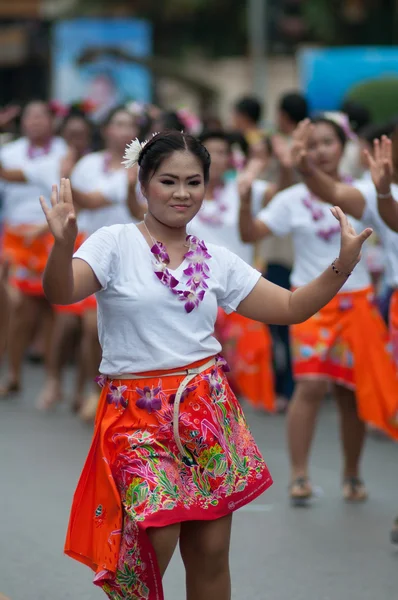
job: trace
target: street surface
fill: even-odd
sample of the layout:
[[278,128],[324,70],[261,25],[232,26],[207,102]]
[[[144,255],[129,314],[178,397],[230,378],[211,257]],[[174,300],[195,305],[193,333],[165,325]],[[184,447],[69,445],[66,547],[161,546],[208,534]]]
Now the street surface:
[[[274,486],[259,499],[235,514],[231,556],[234,600],[392,600],[398,597],[398,549],[389,544],[389,531],[398,510],[398,447],[391,442],[369,438],[365,456],[363,473],[370,492],[370,500],[362,506],[350,506],[341,501],[339,449],[336,412],[332,403],[325,402],[313,451],[312,476],[314,483],[321,488],[320,495],[311,508],[292,509],[287,500],[288,466],[285,448],[284,417],[260,414],[247,407],[246,413],[254,434],[275,480]],[[91,584],[92,574],[89,569],[64,556],[62,550],[72,496],[90,441],[91,429],[71,414],[66,401],[49,414],[40,414],[34,406],[43,377],[42,367],[26,366],[24,394],[0,403],[0,592],[11,600],[98,600],[106,596]],[[183,571],[180,559],[176,554],[165,578],[165,600],[185,600]]]

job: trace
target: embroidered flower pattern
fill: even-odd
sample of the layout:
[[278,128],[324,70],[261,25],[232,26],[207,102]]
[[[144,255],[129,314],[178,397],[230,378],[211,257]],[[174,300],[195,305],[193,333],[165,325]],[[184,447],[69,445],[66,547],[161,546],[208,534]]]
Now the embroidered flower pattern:
[[165,247],[161,242],[157,242],[152,246],[151,251],[154,258],[153,264],[154,268],[154,273],[161,283],[170,289],[172,293],[178,296],[180,300],[184,302],[185,311],[188,313],[192,312],[203,301],[205,294],[205,290],[209,288],[206,282],[209,277],[210,270],[206,261],[211,258],[204,243],[194,236],[187,236],[186,240],[189,242],[189,249],[184,258],[191,264],[183,272],[187,279],[187,290],[176,289],[181,284],[169,271],[168,266],[170,259]]
[[128,404],[127,399],[122,395],[128,388],[124,385],[119,386],[115,386],[111,383],[109,387],[109,391],[107,395],[107,400],[108,404],[113,404],[117,408],[121,407],[126,408]]
[[[196,390],[198,386],[197,385],[193,385],[185,388],[181,396],[181,399],[180,401],[182,404],[189,394]],[[169,404],[174,404],[176,396],[176,393],[174,393],[169,396]]]
[[161,400],[158,396],[162,388],[158,387],[152,387],[152,389],[145,385],[143,389],[136,387],[136,391],[140,398],[137,400],[136,405],[137,407],[145,410],[150,414],[155,411],[160,410],[161,406]]
[[97,376],[94,381],[98,384],[100,388],[104,388],[107,381],[107,376],[103,374],[101,374]]

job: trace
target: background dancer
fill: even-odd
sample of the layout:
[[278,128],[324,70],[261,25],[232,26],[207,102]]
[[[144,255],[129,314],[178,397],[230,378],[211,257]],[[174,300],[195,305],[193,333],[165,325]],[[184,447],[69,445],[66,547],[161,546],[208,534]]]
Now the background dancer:
[[[367,491],[360,475],[360,462],[365,436],[365,422],[372,423],[398,439],[398,430],[389,421],[397,401],[398,385],[393,364],[388,349],[388,332],[374,305],[374,297],[366,267],[362,262],[336,297],[323,309],[305,323],[293,325],[290,330],[294,373],[296,387],[288,412],[288,437],[291,468],[290,496],[293,503],[299,505],[308,501],[313,496],[308,467],[310,450],[320,403],[332,384],[340,415],[341,431],[344,460],[342,477],[344,498],[349,501],[364,501],[367,497]],[[241,233],[244,240],[254,242],[271,234],[280,235],[293,234],[295,261],[291,282],[293,289],[302,287],[326,267],[330,253],[337,252],[339,242],[337,230],[329,208],[311,194],[305,184],[298,184],[275,196],[254,220],[251,213],[250,189],[242,195],[241,214]],[[339,163],[344,150],[345,134],[339,125],[328,119],[320,118],[316,120],[307,152],[313,162],[335,180],[339,179]],[[352,226],[359,227],[359,222],[351,219]],[[365,343],[371,336],[372,344]]]

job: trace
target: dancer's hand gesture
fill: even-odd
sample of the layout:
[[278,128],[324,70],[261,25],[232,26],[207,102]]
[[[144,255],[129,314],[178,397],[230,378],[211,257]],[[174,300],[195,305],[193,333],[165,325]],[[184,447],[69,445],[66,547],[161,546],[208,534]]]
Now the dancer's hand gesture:
[[331,210],[334,217],[339,221],[341,230],[341,242],[339,258],[338,257],[340,270],[347,274],[352,272],[352,271],[361,258],[361,252],[363,243],[369,238],[372,233],[372,229],[367,228],[357,235],[354,229],[348,220],[347,217],[339,207],[335,206]]
[[374,140],[374,155],[372,156],[368,150],[364,151],[367,163],[371,173],[372,179],[378,193],[382,195],[389,194],[393,176],[392,143],[390,139],[386,136],[382,136],[381,142],[377,139]]
[[293,167],[297,169],[301,173],[305,175],[311,172],[311,166],[307,151],[309,137],[310,137],[313,127],[313,126],[308,118],[300,122],[293,133],[293,142],[291,148],[291,159]]
[[43,197],[40,197],[40,203],[43,211],[46,217],[49,228],[56,242],[61,244],[73,246],[78,233],[75,210],[73,204],[70,181],[67,179],[61,179],[59,195],[57,186],[53,185],[51,199],[51,208],[48,207]]
[[135,164],[134,166],[127,170],[127,175],[129,188],[133,188],[135,190],[138,180],[138,164]]

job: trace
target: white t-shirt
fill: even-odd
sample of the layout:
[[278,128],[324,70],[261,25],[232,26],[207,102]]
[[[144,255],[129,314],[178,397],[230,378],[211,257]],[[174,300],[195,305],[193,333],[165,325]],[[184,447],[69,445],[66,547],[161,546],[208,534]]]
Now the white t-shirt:
[[[212,258],[208,260],[210,275],[204,299],[191,313],[186,313],[183,302],[158,280],[153,269],[151,251],[144,237],[134,223],[102,228],[86,240],[74,256],[84,260],[90,265],[103,289],[96,294],[98,305],[98,327],[102,353],[101,372],[110,375],[178,368],[217,354],[222,348],[214,336],[214,327],[219,305],[228,313],[233,312],[244,298],[250,293],[262,275],[232,253],[221,247],[209,244],[208,250]],[[187,277],[182,272],[189,264],[186,258],[179,267],[171,272],[182,284],[177,288],[182,290]]]
[[[384,222],[380,216],[378,210],[376,189],[372,181],[357,181],[353,184],[362,194],[365,200],[366,206],[362,217],[362,221],[374,228],[378,235],[384,251],[384,272],[387,285],[391,287],[398,287],[398,234],[389,228]],[[394,183],[391,187],[393,196],[398,202],[398,185]]]
[[[253,244],[242,242],[239,231],[239,218],[240,202],[238,190],[237,181],[233,180],[226,184],[221,192],[219,200],[204,200],[201,209],[198,214],[189,225],[189,231],[201,239],[203,239],[210,243],[222,246],[233,252],[249,264],[252,264],[254,259],[254,248]],[[265,192],[269,186],[265,181],[256,180],[253,184],[252,193],[252,210],[254,216],[260,211],[262,206]]]
[[98,152],[85,155],[76,165],[72,173],[71,178],[72,187],[82,192],[88,192],[101,191],[112,203],[111,205],[92,210],[82,210],[79,214],[78,220],[79,230],[84,231],[89,234],[93,233],[102,227],[117,224],[122,224],[131,223],[133,219],[126,204],[128,195],[128,184],[127,171],[121,164],[121,168],[115,171],[106,171],[105,166],[105,152]]
[[[300,183],[289,188],[277,194],[265,208],[258,214],[257,218],[264,222],[270,229],[274,235],[283,236],[292,232],[294,252],[294,263],[291,278],[292,286],[297,287],[307,284],[320,275],[332,262],[339,255],[340,247],[340,231],[339,224],[330,211],[331,205],[314,198],[304,184]],[[370,285],[370,279],[363,258],[348,279],[342,290],[349,291],[363,289]],[[350,217],[349,220],[358,233],[363,229],[362,223]]]
[[[4,190],[4,221],[13,226],[25,224],[34,225],[45,223],[45,218],[40,205],[39,198],[42,194],[48,201],[51,190],[47,182],[39,180],[26,183],[12,183],[6,182]],[[25,138],[21,138],[4,146],[0,152],[0,161],[5,169],[19,169],[23,171],[36,171],[45,172],[48,166],[61,161],[67,150],[67,146],[62,138],[53,138],[48,154],[32,158],[28,155],[29,141]]]

